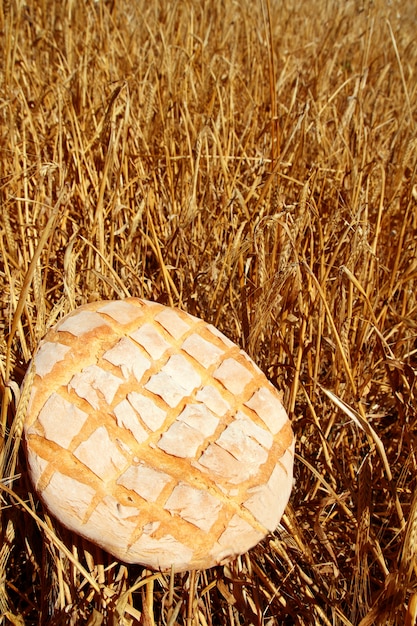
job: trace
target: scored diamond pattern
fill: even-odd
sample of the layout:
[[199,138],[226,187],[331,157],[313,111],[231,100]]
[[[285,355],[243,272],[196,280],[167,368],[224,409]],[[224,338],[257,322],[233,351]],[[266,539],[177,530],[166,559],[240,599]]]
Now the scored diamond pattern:
[[62,320],[48,334],[34,357],[35,377],[25,428],[30,471],[35,486],[50,511],[71,529],[102,546],[121,560],[167,569],[173,564],[176,570],[209,567],[233,555],[246,551],[277,525],[290,494],[292,476],[293,434],[278,394],[250,358],[214,327],[181,311],[131,297],[126,300],[86,304]]

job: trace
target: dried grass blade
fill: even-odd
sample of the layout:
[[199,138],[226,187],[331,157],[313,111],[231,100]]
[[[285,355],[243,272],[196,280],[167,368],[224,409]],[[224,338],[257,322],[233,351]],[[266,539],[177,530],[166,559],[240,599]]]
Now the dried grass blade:
[[382,440],[380,438],[366,419],[348,405],[331,391],[321,386],[322,390],[333,403],[337,406],[353,421],[364,431],[370,440],[374,442],[379,455],[382,461],[385,471],[393,496],[395,500],[396,508],[402,530],[405,528],[405,521],[403,512],[393,480],[392,473]]
[[410,598],[407,608],[406,618],[405,619],[405,626],[413,626],[416,624],[417,616],[417,593],[414,593]]
[[[15,312],[14,313],[7,343],[5,373],[6,385],[10,375],[11,363],[11,350],[13,339],[19,324],[38,261],[54,226],[63,200],[68,190],[64,189],[60,194],[37,245],[24,280]],[[4,400],[2,405],[1,426],[0,436],[4,437],[6,428],[7,414],[7,408],[10,401],[10,390],[6,389]]]
[[295,458],[306,466],[324,487],[341,508],[349,519],[354,520],[354,516],[352,512],[333,488],[323,477],[317,470],[313,465],[296,453]]
[[405,98],[406,98],[407,106],[409,117],[409,122],[414,128],[414,118],[411,105],[409,92],[408,91],[403,68],[397,44],[391,24],[389,20],[386,20],[396,57],[403,86]]
[[354,395],[357,395],[356,385],[353,377],[351,368],[346,354],[343,345],[340,335],[337,330],[335,323],[323,290],[318,280],[311,269],[306,262],[302,263],[310,275],[319,293],[321,299],[326,310],[327,316],[334,335],[335,340],[339,350],[344,366],[347,375]]

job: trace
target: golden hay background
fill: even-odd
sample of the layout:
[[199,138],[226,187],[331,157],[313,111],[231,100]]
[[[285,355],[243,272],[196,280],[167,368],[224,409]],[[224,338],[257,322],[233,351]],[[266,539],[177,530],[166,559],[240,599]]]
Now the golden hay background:
[[[0,9],[0,116],[1,156],[0,291],[1,473],[0,622],[13,624],[212,625],[413,624],[417,602],[415,549],[417,530],[416,474],[417,268],[417,91],[416,6],[414,0],[337,1],[104,0],[3,0]],[[20,439],[27,392],[19,399],[19,387],[38,341],[59,317],[87,300],[141,296],[180,307],[215,324],[248,351],[283,394],[297,437],[295,487],[280,529],[229,567],[171,576],[124,565],[59,527],[40,506],[28,481]]]

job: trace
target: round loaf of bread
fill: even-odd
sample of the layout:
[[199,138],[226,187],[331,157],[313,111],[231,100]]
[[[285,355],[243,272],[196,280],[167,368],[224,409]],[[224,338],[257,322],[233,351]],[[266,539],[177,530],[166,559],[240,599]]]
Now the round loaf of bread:
[[213,326],[182,311],[137,298],[116,301],[99,301],[80,307],[62,319],[43,339],[34,357],[34,376],[24,428],[29,472],[37,492],[49,511],[66,527],[93,542],[124,562],[141,564],[154,569],[181,571],[212,567],[248,550],[277,526],[290,496],[295,438],[278,393],[250,357]]

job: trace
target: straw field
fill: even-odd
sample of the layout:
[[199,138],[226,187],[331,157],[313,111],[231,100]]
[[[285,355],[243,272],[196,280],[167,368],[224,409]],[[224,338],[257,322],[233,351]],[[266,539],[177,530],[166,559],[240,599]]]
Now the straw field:
[[[0,5],[0,315],[1,463],[0,623],[19,625],[70,624],[227,626],[414,624],[417,610],[416,385],[417,361],[417,9],[414,0],[293,0],[96,0],[4,0]],[[225,567],[173,575],[125,565],[62,528],[40,504],[28,479],[21,436],[28,389],[20,386],[39,339],[60,317],[87,301],[138,296],[177,306],[212,323],[248,352],[282,394],[297,437],[294,490],[280,527],[250,552]]]

